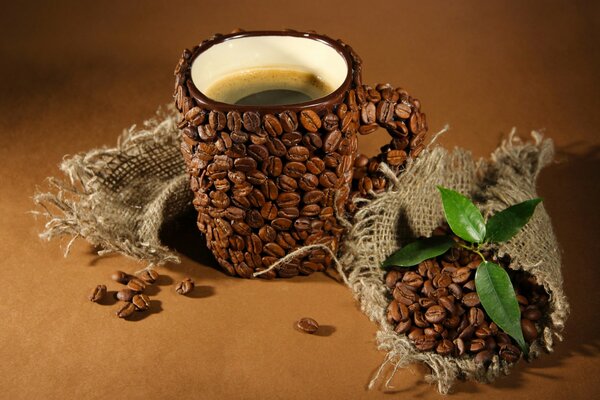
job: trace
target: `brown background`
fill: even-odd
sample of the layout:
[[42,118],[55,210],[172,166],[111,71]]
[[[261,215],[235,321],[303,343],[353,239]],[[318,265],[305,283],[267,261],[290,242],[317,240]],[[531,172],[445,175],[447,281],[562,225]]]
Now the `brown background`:
[[[322,274],[275,282],[236,280],[216,271],[191,226],[183,240],[186,256],[181,265],[169,265],[154,297],[153,312],[129,323],[113,316],[114,305],[103,306],[86,302],[86,294],[97,283],[107,283],[110,272],[116,268],[133,271],[141,266],[120,256],[99,258],[85,241],[78,241],[70,258],[63,258],[59,242],[43,243],[36,236],[43,224],[28,214],[34,189],[47,176],[56,174],[62,156],[113,143],[123,128],[152,115],[158,105],[170,102],[173,83],[172,71],[181,51],[215,32],[226,32],[239,26],[248,29],[313,29],[345,40],[365,59],[365,82],[387,81],[402,85],[421,99],[432,133],[449,123],[452,129],[440,140],[444,145],[469,147],[478,155],[487,155],[514,126],[525,136],[531,129],[541,129],[557,143],[557,162],[545,170],[538,184],[564,252],[565,287],[573,308],[564,340],[554,353],[528,365],[521,363],[512,374],[489,386],[469,383],[457,385],[455,398],[593,398],[599,396],[599,317],[598,212],[598,128],[600,124],[599,7],[591,2],[423,2],[363,1],[235,2],[219,1],[194,2],[102,1],[13,2],[2,6],[0,50],[0,399],[108,398],[289,399],[343,399],[408,397],[435,398],[439,395],[425,383],[420,368],[399,371],[387,395],[381,388],[369,392],[364,387],[384,357],[374,346],[375,326],[362,315],[345,287]],[[309,315],[326,325],[325,336],[300,335],[291,328],[296,318]],[[175,295],[172,280],[191,275],[201,286],[191,298]],[[383,134],[373,140],[360,142],[363,150],[371,153],[386,140]]]

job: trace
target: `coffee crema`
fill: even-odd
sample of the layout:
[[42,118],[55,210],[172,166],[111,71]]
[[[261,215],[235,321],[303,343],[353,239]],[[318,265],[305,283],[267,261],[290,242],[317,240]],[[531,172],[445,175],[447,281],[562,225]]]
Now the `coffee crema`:
[[272,105],[287,105],[301,103],[324,97],[335,90],[330,85],[311,72],[292,69],[278,68],[256,68],[236,72],[228,75],[212,83],[203,93],[208,97],[217,101],[230,104],[259,106]]

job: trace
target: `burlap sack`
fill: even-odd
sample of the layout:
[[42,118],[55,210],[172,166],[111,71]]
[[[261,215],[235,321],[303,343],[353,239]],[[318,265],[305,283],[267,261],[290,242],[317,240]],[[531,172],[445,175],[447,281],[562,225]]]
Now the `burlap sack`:
[[[386,360],[371,382],[372,387],[390,363],[396,369],[414,362],[426,363],[432,371],[427,380],[437,383],[440,392],[447,393],[456,379],[471,379],[489,383],[502,372],[508,372],[508,366],[496,357],[489,369],[483,370],[467,357],[457,359],[418,351],[404,335],[398,335],[386,321],[385,312],[388,302],[380,262],[403,244],[417,236],[427,236],[442,220],[443,214],[436,185],[443,185],[473,196],[487,214],[520,201],[535,197],[535,180],[540,170],[551,161],[553,152],[552,142],[534,134],[534,143],[522,143],[513,136],[493,153],[491,160],[475,161],[467,151],[457,149],[451,152],[439,147],[426,151],[398,176],[384,165],[384,171],[393,184],[389,190],[371,199],[358,200],[362,207],[352,222],[341,219],[348,232],[340,257],[336,262],[340,273],[359,301],[363,311],[381,327],[377,335],[379,348],[387,352]],[[98,254],[116,252],[145,262],[151,267],[168,262],[179,262],[179,257],[159,241],[161,227],[174,218],[187,212],[191,206],[192,195],[179,146],[179,133],[175,125],[176,115],[173,108],[167,107],[138,130],[135,126],[124,132],[116,148],[97,149],[65,159],[60,167],[68,179],[50,178],[51,192],[35,194],[34,201],[44,210],[38,213],[49,219],[41,237],[47,239],[65,235],[72,237],[65,252],[76,238],[82,237],[101,249]],[[553,337],[559,337],[568,314],[568,305],[562,289],[559,251],[549,218],[542,206],[538,206],[535,215],[522,232],[511,241],[496,248],[500,254],[510,254],[513,268],[522,268],[534,274],[551,295],[550,314],[543,323],[545,327],[539,341],[532,346],[531,357],[537,356],[541,350],[552,351]],[[310,249],[301,248],[281,260],[285,261]]]
[[115,252],[147,262],[150,267],[168,262],[179,262],[179,256],[161,243],[159,237],[162,225],[191,208],[192,193],[189,187],[189,180],[179,148],[180,134],[176,126],[176,112],[173,107],[166,107],[159,110],[154,118],[145,121],[142,128],[133,126],[122,134],[116,148],[96,149],[64,159],[60,167],[68,179],[48,178],[52,191],[47,193],[36,193],[33,201],[43,209],[42,213],[47,219],[45,230],[40,236],[48,240],[61,236],[70,236],[71,240],[67,246],[65,255],[76,238],[81,237],[100,248],[99,255]]
[[[477,201],[486,216],[513,204],[536,197],[535,184],[539,171],[553,159],[553,142],[533,133],[534,143],[523,143],[513,135],[494,152],[490,160],[475,160],[466,150],[456,149],[451,152],[439,147],[428,150],[397,176],[389,168],[383,167],[386,175],[393,183],[390,189],[371,200],[364,200],[345,242],[340,268],[366,315],[380,326],[377,337],[379,348],[387,352],[386,359],[369,386],[373,386],[391,363],[394,370],[388,374],[387,385],[396,369],[417,362],[426,364],[432,371],[427,380],[436,384],[440,393],[448,393],[456,379],[475,380],[481,382],[491,382],[502,373],[508,373],[508,364],[496,355],[487,370],[467,356],[456,358],[418,351],[406,336],[395,333],[392,326],[386,321],[386,308],[390,300],[384,282],[385,271],[379,267],[382,261],[404,244],[420,236],[427,236],[444,220],[441,200],[436,185],[442,185],[469,195]],[[550,295],[550,313],[543,322],[543,334],[531,347],[530,357],[537,357],[542,350],[552,351],[553,337],[559,338],[568,314],[569,307],[562,288],[560,254],[549,218],[543,206],[538,207],[532,219],[516,237],[496,248],[499,255],[508,254],[512,257],[511,268],[525,270],[535,275]]]

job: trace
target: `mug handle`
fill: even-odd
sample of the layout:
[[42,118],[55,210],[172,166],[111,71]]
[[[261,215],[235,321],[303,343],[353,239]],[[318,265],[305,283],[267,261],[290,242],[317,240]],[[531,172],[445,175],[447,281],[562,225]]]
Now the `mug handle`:
[[370,158],[358,153],[355,160],[353,174],[353,188],[347,208],[353,214],[352,197],[359,195],[364,198],[373,192],[377,193],[383,191],[387,185],[386,177],[379,171],[380,162],[384,162],[395,170],[399,170],[406,162],[408,158],[415,158],[424,148],[424,141],[428,127],[425,114],[421,112],[419,100],[410,96],[407,91],[399,87],[394,88],[391,84],[379,84],[374,87],[360,84],[348,94],[348,108],[358,111],[358,133],[362,135],[370,135],[380,127],[385,128],[391,137],[390,142],[382,147],[379,154]]

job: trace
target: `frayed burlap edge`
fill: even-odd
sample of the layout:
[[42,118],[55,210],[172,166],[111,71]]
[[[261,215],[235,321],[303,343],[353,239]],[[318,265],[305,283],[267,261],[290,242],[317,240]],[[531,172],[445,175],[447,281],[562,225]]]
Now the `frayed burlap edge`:
[[[513,133],[493,154],[490,160],[475,161],[469,152],[459,148],[450,152],[440,146],[427,150],[416,160],[412,160],[401,174],[382,164],[382,169],[392,184],[388,190],[368,200],[356,200],[363,205],[355,216],[353,225],[346,237],[338,269],[366,315],[381,327],[376,336],[379,349],[387,352],[385,359],[369,384],[371,389],[382,376],[387,374],[385,385],[389,385],[397,369],[413,363],[424,363],[432,372],[425,377],[428,382],[436,384],[440,393],[447,394],[457,379],[491,382],[502,374],[508,374],[510,365],[495,356],[487,369],[475,363],[472,357],[451,358],[417,350],[406,336],[395,333],[392,326],[386,321],[386,309],[389,302],[388,292],[384,282],[385,271],[380,268],[381,262],[403,244],[418,236],[429,236],[432,230],[443,221],[443,211],[436,186],[443,185],[467,194],[478,200],[485,213],[496,211],[516,202],[535,197],[535,180],[540,170],[553,159],[553,146],[550,140],[543,140],[541,135],[533,133],[533,143],[523,143]],[[548,216],[543,207],[539,207],[527,228],[512,240],[495,248],[499,255],[507,254],[512,257],[511,268],[527,270],[536,276],[551,294],[550,317],[544,324],[543,334],[531,347],[530,358],[538,356],[542,350],[552,351],[553,336],[559,338],[568,314],[569,307],[563,291],[558,247]],[[537,240],[540,233],[545,239],[541,243]],[[391,364],[392,370],[386,370]]]
[[67,255],[75,239],[82,237],[100,249],[99,255],[115,252],[156,265],[168,262],[179,262],[179,257],[172,251],[161,244],[159,237],[161,225],[184,212],[191,206],[192,194],[179,147],[180,133],[176,126],[176,112],[171,106],[158,109],[155,117],[144,122],[141,128],[134,126],[123,132],[115,148],[100,148],[65,158],[59,168],[66,175],[66,179],[48,178],[50,192],[37,191],[33,201],[43,210],[33,212],[48,219],[40,238],[48,240],[61,236],[71,236],[65,251]]

